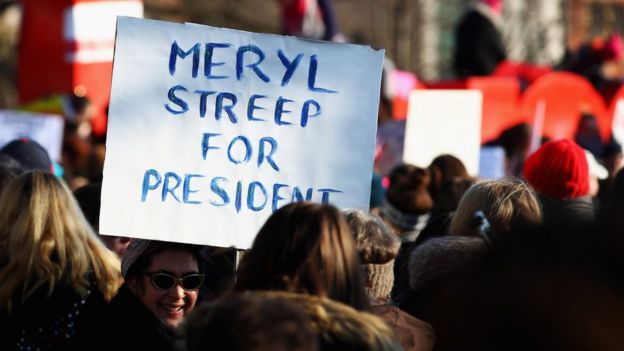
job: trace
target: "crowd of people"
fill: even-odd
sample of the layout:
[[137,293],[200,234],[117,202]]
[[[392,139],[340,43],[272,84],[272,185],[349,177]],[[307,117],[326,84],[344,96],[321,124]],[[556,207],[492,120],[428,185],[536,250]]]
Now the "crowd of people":
[[259,231],[251,248],[243,253],[238,266],[235,250],[168,242],[97,235],[101,184],[95,182],[71,191],[65,180],[54,174],[53,162],[36,142],[22,138],[0,149],[0,312],[0,350],[35,350],[129,349],[128,339],[149,350],[198,350],[208,348],[228,350],[477,350],[521,349],[616,350],[623,344],[619,332],[624,325],[623,250],[624,173],[621,160],[601,184],[611,196],[602,201],[590,185],[595,158],[573,140],[549,141],[522,160],[522,176],[491,180],[472,178],[460,160],[451,155],[440,155],[426,168],[401,163],[390,172],[381,202],[369,211],[340,210],[332,206],[303,202],[286,205],[273,213]]

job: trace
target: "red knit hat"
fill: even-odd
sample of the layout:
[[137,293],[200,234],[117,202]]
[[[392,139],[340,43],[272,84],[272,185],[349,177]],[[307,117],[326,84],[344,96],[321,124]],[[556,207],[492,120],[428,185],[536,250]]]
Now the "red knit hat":
[[526,159],[524,166],[524,176],[530,185],[538,192],[553,199],[562,200],[567,200],[586,195],[589,193],[589,173],[587,160],[583,149],[571,140],[560,140],[548,142],[543,145]]

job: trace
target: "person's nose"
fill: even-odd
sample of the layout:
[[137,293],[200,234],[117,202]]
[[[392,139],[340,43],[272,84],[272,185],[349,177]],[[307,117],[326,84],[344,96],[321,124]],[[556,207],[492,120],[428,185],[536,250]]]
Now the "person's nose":
[[172,295],[179,299],[183,299],[185,295],[184,289],[181,287],[179,283],[177,283],[173,288],[169,290],[171,295]]

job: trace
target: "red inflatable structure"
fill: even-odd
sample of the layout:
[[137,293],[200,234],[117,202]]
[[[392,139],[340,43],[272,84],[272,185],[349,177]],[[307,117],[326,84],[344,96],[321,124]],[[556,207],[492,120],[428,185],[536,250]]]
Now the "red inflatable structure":
[[119,15],[142,17],[143,5],[141,0],[98,1],[94,0],[56,0],[52,1],[30,0],[22,0],[23,16],[18,66],[18,90],[21,104],[57,94],[85,93],[96,108],[97,114],[93,122],[93,130],[95,134],[103,134],[106,128],[105,109],[109,100],[116,18]]

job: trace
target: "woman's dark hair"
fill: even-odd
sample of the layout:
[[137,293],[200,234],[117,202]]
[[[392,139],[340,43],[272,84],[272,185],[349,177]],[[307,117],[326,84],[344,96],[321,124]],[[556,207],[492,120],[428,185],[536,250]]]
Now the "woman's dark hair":
[[25,171],[21,164],[11,156],[5,154],[0,152],[0,192],[9,181],[15,178],[21,174]]
[[253,290],[280,290],[327,297],[347,304],[357,309],[368,309],[368,301],[364,291],[360,264],[352,235],[341,213],[334,206],[300,202],[282,207],[271,216],[260,230],[250,250],[245,254],[237,273],[236,291]]
[[456,179],[468,179],[469,177],[468,173],[463,163],[456,157],[448,154],[444,154],[435,158],[428,167],[431,176],[431,180],[428,189],[432,197],[435,199],[437,195],[441,190],[444,185]]
[[407,164],[402,164],[393,169],[389,176],[390,184],[386,194],[387,200],[397,209],[406,214],[424,214],[430,211],[433,206],[433,201],[427,189],[431,178],[428,170]]
[[102,184],[98,182],[99,183],[90,183],[79,188],[74,191],[74,195],[85,217],[96,233],[99,233],[99,217],[101,205],[101,194]]
[[204,304],[195,309],[185,321],[181,331],[185,337],[187,349],[193,351],[212,349],[238,351],[248,350],[265,351],[285,351],[289,350],[306,351],[315,351],[319,349],[317,336],[311,326],[311,321],[302,309],[294,303],[284,299],[273,298],[249,292],[225,297],[212,303]]

